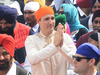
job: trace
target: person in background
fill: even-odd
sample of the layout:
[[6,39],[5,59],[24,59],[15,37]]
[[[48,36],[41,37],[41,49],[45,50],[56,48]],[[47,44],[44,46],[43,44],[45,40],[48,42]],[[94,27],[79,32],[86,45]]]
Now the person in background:
[[38,2],[30,2],[26,4],[24,8],[24,14],[25,24],[31,27],[31,36],[33,34],[37,34],[40,30],[39,24],[37,24],[37,22],[36,18],[35,13],[40,7]]
[[31,73],[20,67],[13,62],[14,53],[15,49],[15,42],[12,36],[5,34],[0,34],[0,74],[3,75],[31,75]]
[[[93,25],[92,20],[93,14],[91,14],[92,15],[88,17],[80,20],[81,25],[82,24],[90,30],[88,31],[93,31]],[[92,13],[93,13],[97,10],[100,9],[100,0],[91,0],[91,7]]]
[[16,61],[17,61],[21,64],[23,64],[25,60],[26,55],[25,46],[25,41],[27,37],[28,36],[29,36],[31,28],[27,26],[16,21],[17,15],[17,10],[14,8],[12,8],[8,6],[4,5],[0,5],[0,14],[1,12],[0,17],[0,34],[5,34],[3,33],[10,35],[14,38],[15,42],[15,53],[14,57]]
[[94,12],[92,19],[93,27],[93,31],[92,31],[81,36],[80,37],[77,42],[76,45],[77,48],[82,44],[86,42],[88,42],[89,35],[95,32],[100,32],[100,27],[99,29],[100,25],[100,22],[99,24],[100,18],[100,13],[99,15],[100,11],[100,10],[98,10]]
[[[29,10],[31,10],[34,9],[33,11],[36,11],[36,9],[38,9],[39,7],[42,7],[45,6],[45,0],[25,0],[23,1],[24,2],[24,6],[23,6],[23,14],[24,14],[24,8],[25,8],[25,6],[27,4],[27,6],[29,6]],[[19,15],[19,16],[17,16],[17,20],[18,22],[25,24],[25,18],[24,18],[24,15]],[[39,2],[39,5],[38,4],[37,5],[35,4],[35,5],[29,6],[29,4],[27,4],[28,2]],[[20,2],[20,1],[18,0]],[[33,6],[33,7],[32,7]],[[35,6],[35,7],[34,7]],[[35,9],[34,8],[35,8]]]
[[[99,40],[98,37],[99,39],[98,35],[100,34],[96,33],[93,33],[89,35],[88,42],[89,43],[94,45],[100,49],[99,46],[100,42],[99,44]],[[100,62],[99,62],[96,67],[99,72],[100,72]]]
[[79,19],[85,18],[89,16],[91,12],[91,0],[76,0],[76,7],[78,11],[79,15]]
[[[76,7],[71,4],[67,4],[63,3],[65,4],[61,4],[60,9],[59,11],[65,14],[67,19],[66,21],[69,25],[70,29],[70,33],[72,38],[75,43],[76,43],[80,36],[81,36],[86,33],[88,33],[88,29],[84,26],[81,24],[80,24],[78,12],[76,8],[74,8]],[[68,7],[69,7],[69,8],[68,9]],[[74,12],[73,13],[73,11],[74,11]]]
[[[62,28],[57,28],[57,31],[54,31],[55,23],[55,19],[54,12],[52,8],[53,7],[48,6],[44,6],[44,7],[39,8],[35,14],[36,16],[37,21],[40,26],[41,30],[38,34],[34,35],[28,36],[25,42],[25,46],[27,54],[27,57],[31,65],[32,73],[32,74],[39,75],[55,75],[53,74],[58,75],[67,75],[67,71],[70,67],[70,65],[66,63],[68,63],[68,62],[64,56],[64,55],[68,55],[70,58],[75,53],[76,49],[76,48],[71,39],[69,35],[68,34],[64,34]],[[64,39],[68,38],[67,39],[67,40]]]
[[100,75],[100,72],[98,72],[95,66],[99,63],[100,59],[100,52],[98,48],[94,45],[89,43],[85,43],[83,44],[78,47],[75,55],[73,55],[73,63],[75,64],[74,67],[74,72],[79,73],[79,75]]

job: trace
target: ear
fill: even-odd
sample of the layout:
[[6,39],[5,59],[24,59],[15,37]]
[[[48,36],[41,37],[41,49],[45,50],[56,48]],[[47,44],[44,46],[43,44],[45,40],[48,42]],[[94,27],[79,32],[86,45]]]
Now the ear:
[[95,59],[90,59],[89,64],[89,66],[93,66],[95,63]]

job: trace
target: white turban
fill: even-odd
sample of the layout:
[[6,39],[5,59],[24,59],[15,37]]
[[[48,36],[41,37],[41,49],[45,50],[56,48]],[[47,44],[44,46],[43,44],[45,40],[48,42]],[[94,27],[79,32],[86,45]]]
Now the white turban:
[[27,10],[37,11],[40,7],[39,3],[37,2],[31,2],[27,3],[24,7],[24,11]]

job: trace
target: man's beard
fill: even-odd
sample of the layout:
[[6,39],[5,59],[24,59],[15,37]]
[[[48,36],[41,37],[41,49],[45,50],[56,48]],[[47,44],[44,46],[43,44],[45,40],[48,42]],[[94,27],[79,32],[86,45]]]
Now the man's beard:
[[12,63],[12,59],[10,59],[10,61],[3,59],[5,60],[0,60],[0,62],[4,62],[4,64],[0,64],[0,71],[8,70],[10,67]]
[[13,30],[14,26],[2,28],[0,25],[0,34],[4,34],[13,35]]
[[100,27],[93,27],[95,33],[96,32],[100,32]]

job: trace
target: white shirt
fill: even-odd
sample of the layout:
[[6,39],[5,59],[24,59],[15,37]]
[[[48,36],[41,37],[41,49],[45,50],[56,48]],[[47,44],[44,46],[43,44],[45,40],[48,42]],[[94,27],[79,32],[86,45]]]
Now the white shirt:
[[16,65],[13,61],[12,64],[12,65],[10,69],[7,73],[6,75],[16,75]]
[[31,64],[32,74],[35,75],[67,75],[67,68],[68,70],[70,66],[69,65],[69,64],[66,59],[63,55],[66,53],[68,56],[72,57],[72,55],[74,55],[76,51],[76,48],[71,39],[69,35],[68,34],[64,34],[63,38],[64,37],[63,45],[59,51],[57,47],[55,47],[55,45],[53,43],[54,35],[52,35],[48,37],[47,37],[40,32],[41,33],[39,33],[35,35],[28,36],[25,42],[25,46],[28,59]]
[[82,11],[80,7],[77,7],[77,11],[78,10],[81,17],[85,15],[86,17],[86,14]]

